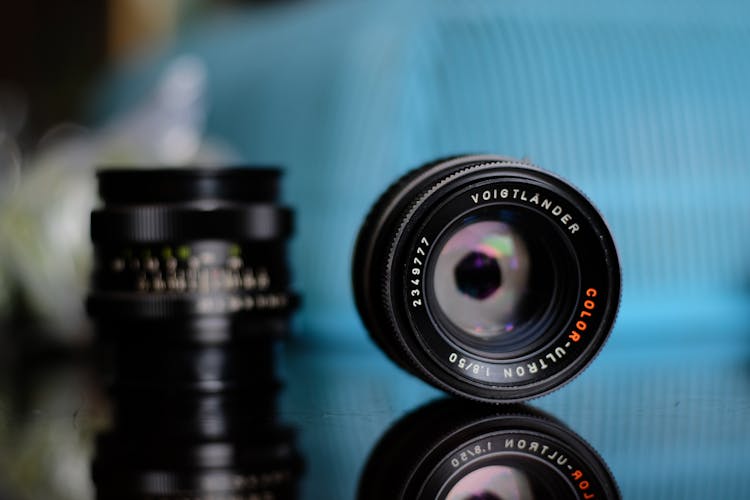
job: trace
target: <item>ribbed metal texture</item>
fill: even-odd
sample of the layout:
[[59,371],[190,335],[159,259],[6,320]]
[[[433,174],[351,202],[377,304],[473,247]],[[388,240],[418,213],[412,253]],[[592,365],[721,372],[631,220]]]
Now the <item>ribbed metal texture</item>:
[[166,206],[134,206],[124,209],[108,208],[93,211],[91,218],[91,238],[97,244],[104,243],[137,244],[144,243],[179,242],[214,239],[238,241],[259,241],[280,240],[289,236],[292,231],[292,211],[269,204],[248,204],[239,206],[216,207],[211,205],[197,208]]

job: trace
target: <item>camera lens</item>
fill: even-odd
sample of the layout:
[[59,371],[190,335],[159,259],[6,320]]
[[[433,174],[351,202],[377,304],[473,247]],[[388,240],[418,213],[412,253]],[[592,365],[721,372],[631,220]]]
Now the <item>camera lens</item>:
[[138,498],[169,499],[296,498],[303,467],[294,429],[276,421],[276,397],[281,384],[275,375],[274,356],[277,339],[287,333],[290,314],[298,299],[290,289],[290,275],[286,261],[286,242],[292,231],[292,211],[278,204],[279,170],[256,168],[189,168],[181,169],[125,169],[101,171],[98,175],[102,206],[91,214],[91,234],[95,247],[95,263],[87,306],[96,323],[100,349],[112,348],[114,375],[110,391],[114,405],[112,429],[99,436],[91,473],[100,499]]
[[605,222],[592,204],[576,189],[563,180],[528,163],[496,156],[463,156],[435,162],[411,172],[396,182],[377,202],[361,228],[354,253],[353,284],[358,309],[373,339],[398,364],[439,388],[480,401],[509,402],[524,400],[552,391],[579,374],[601,349],[613,324],[620,299],[620,269],[615,245]]
[[99,192],[104,205],[91,214],[91,234],[95,247],[95,262],[87,308],[98,325],[99,338],[115,345],[117,385],[150,388],[159,385],[170,390],[179,387],[204,390],[219,390],[251,382],[244,360],[248,351],[271,351],[270,340],[287,334],[289,315],[298,299],[289,288],[290,276],[286,261],[286,242],[292,231],[292,211],[277,204],[280,171],[269,168],[175,168],[171,169],[113,169],[98,172]]
[[92,213],[91,234],[97,252],[89,308],[96,318],[126,317],[153,320],[170,319],[186,316],[204,317],[239,313],[265,318],[287,311],[294,302],[294,297],[287,289],[289,278],[286,266],[284,247],[292,228],[291,211],[276,204],[279,170],[270,169],[229,168],[190,168],[192,169],[108,170],[99,172],[99,191],[105,206]]
[[605,462],[583,439],[553,417],[527,406],[509,405],[500,410],[452,399],[443,399],[426,405],[398,421],[380,440],[370,455],[359,482],[358,500],[387,498],[400,499],[487,500],[575,499],[586,498],[620,499],[619,489]]

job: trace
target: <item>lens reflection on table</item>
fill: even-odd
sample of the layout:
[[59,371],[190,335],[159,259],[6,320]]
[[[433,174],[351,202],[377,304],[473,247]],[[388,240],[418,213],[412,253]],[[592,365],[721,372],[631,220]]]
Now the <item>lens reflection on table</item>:
[[280,170],[263,168],[194,168],[101,170],[98,175],[102,206],[92,212],[91,235],[96,255],[87,307],[97,327],[97,339],[103,352],[111,352],[112,392],[115,405],[114,429],[99,437],[92,472],[98,499],[233,499],[296,498],[303,461],[296,450],[294,430],[276,420],[276,398],[280,385],[275,376],[274,360],[277,341],[288,334],[290,315],[296,304],[296,294],[289,288],[290,274],[286,260],[286,242],[292,231],[292,211],[278,204]]
[[380,440],[371,454],[360,479],[358,490],[358,500],[391,499],[491,500],[570,499],[620,499],[619,489],[606,464],[593,448],[566,426],[551,416],[528,406],[487,407],[446,398],[421,407],[394,424]]
[[[114,427],[108,432],[99,436],[92,471],[98,499],[189,499],[193,500],[250,499],[292,499],[298,497],[298,484],[303,470],[303,461],[297,449],[295,430],[277,420],[276,399],[280,385],[271,372],[267,371],[226,382],[217,389],[196,388],[194,384],[163,386],[158,385],[114,385],[112,391],[115,406]],[[254,362],[251,355],[245,362],[252,367]]]

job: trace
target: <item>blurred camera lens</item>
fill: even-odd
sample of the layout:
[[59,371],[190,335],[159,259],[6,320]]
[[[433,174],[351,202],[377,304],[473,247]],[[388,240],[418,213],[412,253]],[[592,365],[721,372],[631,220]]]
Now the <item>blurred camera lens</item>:
[[450,399],[444,399],[426,405],[400,420],[382,437],[371,454],[361,476],[358,491],[358,500],[391,499],[488,500],[574,499],[591,498],[615,500],[620,498],[618,487],[605,462],[583,439],[553,417],[526,406],[507,406],[501,410]]
[[290,277],[286,260],[286,242],[292,231],[292,212],[277,203],[280,172],[275,169],[247,168],[177,168],[171,169],[118,169],[99,171],[99,193],[104,205],[91,214],[91,234],[95,247],[95,264],[87,307],[98,326],[99,338],[115,343],[117,386],[131,386],[219,390],[251,380],[245,358],[248,351],[268,351],[268,358],[257,358],[270,366],[271,350],[270,340],[284,336],[298,297],[289,289]]
[[593,205],[572,185],[526,162],[492,156],[466,156],[431,163],[400,178],[375,204],[359,233],[354,255],[353,284],[357,305],[364,322],[376,343],[403,367],[440,388],[478,401],[504,402],[525,400],[554,390],[580,373],[601,349],[614,322],[620,298],[620,269],[615,245],[606,224]]
[[88,308],[97,319],[120,317],[128,319],[167,320],[235,315],[252,315],[254,319],[280,318],[295,302],[288,289],[289,277],[286,264],[285,242],[292,230],[291,211],[276,204],[279,170],[270,169],[230,168],[155,169],[153,170],[107,170],[99,172],[99,193],[105,205],[92,213],[91,232],[97,256]]
[[286,243],[292,231],[292,212],[277,203],[279,170],[242,168],[145,169],[102,170],[98,175],[103,206],[91,214],[91,234],[95,249],[95,263],[87,306],[96,323],[100,349],[112,349],[114,374],[110,390],[114,404],[114,428],[99,437],[92,472],[99,499],[179,499],[296,498],[303,462],[296,449],[294,430],[276,421],[276,396],[281,383],[275,377],[274,354],[276,340],[288,332],[289,317],[298,299],[290,289],[290,276],[286,260]]

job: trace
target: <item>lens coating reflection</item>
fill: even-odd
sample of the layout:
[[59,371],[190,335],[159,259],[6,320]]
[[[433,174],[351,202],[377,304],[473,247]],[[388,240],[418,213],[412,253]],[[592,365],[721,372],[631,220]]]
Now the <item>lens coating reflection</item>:
[[532,263],[525,239],[512,225],[501,221],[485,220],[466,224],[449,236],[444,246],[440,249],[435,267],[433,286],[438,305],[446,317],[464,333],[479,339],[489,340],[515,331],[525,319],[523,303],[529,291],[529,280]]
[[529,500],[534,498],[531,482],[523,472],[515,468],[501,465],[491,465],[473,471],[462,478],[447,494],[446,500]]

